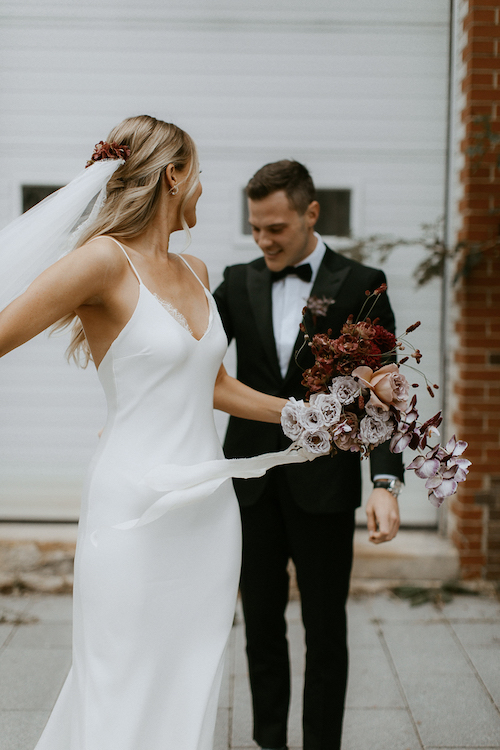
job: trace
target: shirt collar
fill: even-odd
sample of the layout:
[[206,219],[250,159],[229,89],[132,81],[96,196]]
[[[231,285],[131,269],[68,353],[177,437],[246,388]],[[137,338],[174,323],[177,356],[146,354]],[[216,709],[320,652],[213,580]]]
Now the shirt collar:
[[314,231],[314,235],[317,239],[316,247],[311,254],[295,265],[297,266],[309,263],[311,265],[312,273],[312,281],[314,282],[325,253],[326,247],[320,235]]

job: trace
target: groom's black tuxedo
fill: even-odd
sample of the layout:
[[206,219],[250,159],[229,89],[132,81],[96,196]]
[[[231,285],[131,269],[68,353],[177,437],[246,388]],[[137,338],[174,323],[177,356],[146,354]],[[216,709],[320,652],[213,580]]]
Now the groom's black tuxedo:
[[[305,346],[298,357],[298,364],[291,358],[285,378],[281,375],[273,334],[271,293],[272,277],[262,257],[248,264],[226,268],[223,282],[214,294],[229,341],[235,338],[237,349],[237,376],[239,380],[257,390],[277,396],[303,398],[306,390],[301,384],[302,372],[314,362],[309,347]],[[335,458],[322,457],[309,464],[290,465],[285,469],[295,502],[307,512],[333,512],[351,509],[359,505],[361,488],[359,455],[340,451]],[[318,317],[315,327],[309,312],[306,319],[308,331],[313,333],[331,331],[337,337],[349,314],[357,315],[366,300],[365,290],[372,291],[386,281],[383,273],[346,258],[327,248],[312,290],[312,295],[334,299],[325,317]],[[231,418],[224,447],[227,457],[238,457],[279,450],[290,443],[278,425]],[[374,450],[371,459],[372,475],[385,473],[401,476],[401,460],[384,446]],[[260,498],[269,479],[267,475],[258,479],[234,481],[241,505],[253,504]],[[386,294],[382,294],[370,317],[380,317],[380,324],[394,331],[394,317]],[[305,338],[299,330],[294,350],[299,351]]]
[[[295,560],[307,641],[307,658],[304,700],[304,750],[334,750],[339,747],[347,671],[345,608],[351,566],[355,508],[361,503],[360,459],[358,453],[340,452],[334,458],[322,457],[308,463],[275,468],[259,479],[233,480],[241,508],[243,531],[243,561],[241,586],[246,625],[247,645],[254,714],[254,738],[263,747],[279,748],[286,744],[286,723],[289,695],[288,656],[283,615],[288,595],[287,559]],[[281,373],[273,334],[272,311],[272,277],[262,257],[250,263],[225,268],[224,280],[214,294],[229,341],[237,341],[237,378],[251,387],[275,396],[303,398],[306,390],[301,384],[302,372],[314,362],[308,346],[303,347],[296,363],[293,355],[284,378]],[[347,259],[327,248],[311,292],[314,296],[334,299],[325,317],[318,317],[314,327],[311,314],[306,314],[309,334],[331,330],[336,338],[350,313],[357,316],[366,300],[366,290],[372,291],[386,281],[383,273]],[[283,449],[290,441],[283,435],[280,425],[230,418],[224,448],[227,457],[249,456]],[[382,445],[371,454],[371,473],[402,476],[402,460]],[[386,294],[382,294],[370,316],[393,332],[394,317]],[[305,338],[299,331],[294,349],[299,351]]]

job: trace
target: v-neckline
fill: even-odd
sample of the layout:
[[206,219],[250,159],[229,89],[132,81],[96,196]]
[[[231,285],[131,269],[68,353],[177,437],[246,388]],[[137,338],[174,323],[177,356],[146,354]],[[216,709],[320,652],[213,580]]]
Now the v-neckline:
[[[211,294],[207,288],[200,282],[205,294],[208,308],[208,319],[205,331],[200,338],[197,338],[191,330],[189,330],[173,315],[169,311],[162,303],[159,297],[153,292],[139,279],[140,286],[142,286],[154,300],[169,317],[172,320],[193,340],[197,343],[200,343],[206,336],[211,328],[213,320],[213,299]],[[189,323],[183,314],[174,305],[166,300],[162,300],[170,305],[172,309],[176,311],[179,315],[183,317],[189,327]]]

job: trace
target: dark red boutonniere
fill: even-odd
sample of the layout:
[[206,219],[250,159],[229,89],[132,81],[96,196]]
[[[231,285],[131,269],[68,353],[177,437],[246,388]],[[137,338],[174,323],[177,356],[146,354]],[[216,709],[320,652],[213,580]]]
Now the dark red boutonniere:
[[96,146],[90,160],[87,162],[86,167],[90,166],[95,162],[106,159],[122,159],[126,161],[129,157],[131,152],[129,147],[125,145],[121,145],[115,142],[110,143],[101,141]]
[[304,317],[308,311],[311,314],[314,326],[316,326],[318,317],[326,317],[328,309],[331,305],[335,304],[335,300],[331,298],[323,297],[310,296],[307,301],[302,313]]

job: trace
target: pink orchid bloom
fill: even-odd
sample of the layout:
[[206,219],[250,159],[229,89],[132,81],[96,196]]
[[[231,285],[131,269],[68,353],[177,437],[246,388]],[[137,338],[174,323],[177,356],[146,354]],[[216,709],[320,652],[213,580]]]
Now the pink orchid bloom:
[[440,461],[433,455],[429,454],[428,456],[424,456],[420,455],[414,458],[410,464],[406,468],[410,470],[414,469],[417,476],[427,479],[436,475],[440,467]]

